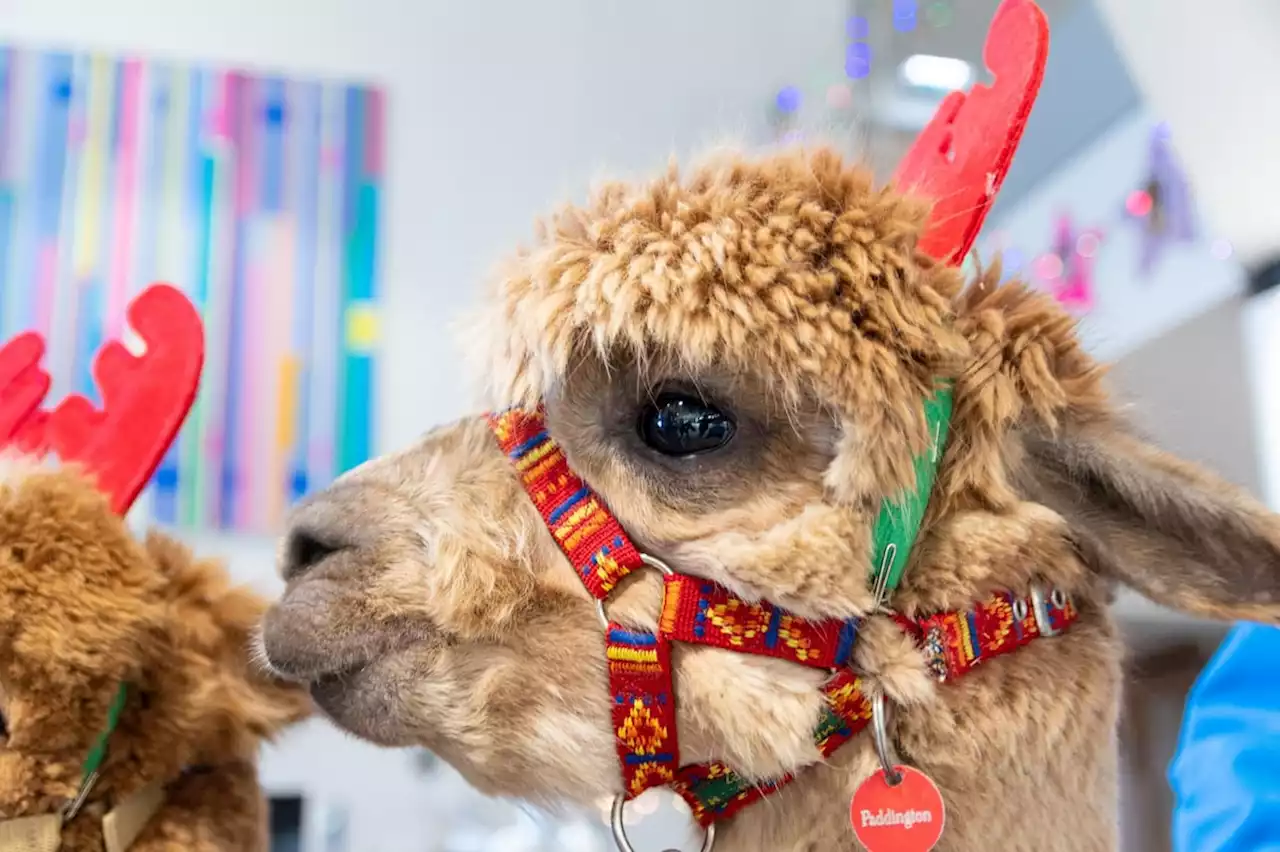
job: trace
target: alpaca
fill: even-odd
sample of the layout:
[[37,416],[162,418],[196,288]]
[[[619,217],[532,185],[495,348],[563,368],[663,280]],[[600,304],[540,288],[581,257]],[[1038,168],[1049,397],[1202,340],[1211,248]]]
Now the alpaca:
[[[916,770],[933,780],[947,809],[938,850],[1088,852],[1118,848],[1117,729],[1123,647],[1107,606],[1120,582],[1163,604],[1204,617],[1276,621],[1280,613],[1280,519],[1231,486],[1150,446],[1125,425],[1108,398],[1103,368],[1081,348],[1072,319],[1053,299],[987,269],[967,283],[958,268],[999,185],[1043,69],[1044,19],[1029,0],[1005,0],[986,51],[996,84],[947,100],[888,188],[829,150],[790,150],[757,158],[725,152],[642,185],[608,184],[586,206],[565,208],[497,276],[475,335],[496,414],[462,419],[350,472],[296,508],[279,555],[287,590],[262,621],[262,652],[277,672],[306,683],[318,706],[338,725],[376,744],[430,748],[482,791],[550,804],[625,801],[653,785],[673,786],[707,830],[704,847],[749,852],[862,848],[851,827],[851,797],[873,781],[889,789]],[[631,848],[615,818],[619,849]]]
[[130,316],[147,346],[146,356],[135,358],[116,342],[100,352],[95,369],[106,407],[100,412],[73,396],[49,413],[38,409],[50,380],[39,364],[44,345],[35,333],[19,336],[0,351],[0,621],[0,849],[28,852],[267,852],[267,810],[256,770],[261,742],[310,714],[312,704],[304,689],[274,677],[250,657],[250,641],[267,603],[248,589],[233,587],[220,564],[195,558],[185,547],[158,533],[137,539],[122,516],[163,455],[188,408],[199,376],[203,346],[199,318],[180,292],[160,285],[137,297]]

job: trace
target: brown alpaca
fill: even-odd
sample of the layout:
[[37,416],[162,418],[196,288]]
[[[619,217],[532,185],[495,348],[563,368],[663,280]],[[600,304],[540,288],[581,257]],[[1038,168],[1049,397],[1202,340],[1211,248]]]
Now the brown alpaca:
[[[27,852],[266,852],[266,807],[255,766],[261,741],[310,713],[306,693],[270,676],[249,657],[250,639],[266,603],[246,589],[233,588],[220,564],[194,559],[185,547],[156,533],[138,542],[119,513],[149,476],[185,412],[199,372],[199,320],[177,291],[153,287],[134,304],[159,309],[132,315],[148,345],[147,357],[135,360],[116,345],[97,360],[108,414],[97,420],[71,402],[48,415],[35,411],[49,379],[38,368],[40,345],[22,337],[0,352],[0,420],[9,448],[0,467],[0,841],[0,849]],[[49,449],[74,466],[56,469],[37,460]],[[90,782],[90,756],[101,741],[105,756]],[[156,370],[166,359],[182,370]],[[133,428],[127,436],[112,428],[122,423]],[[130,405],[141,398],[145,413]]]
[[[308,683],[316,702],[338,725],[379,744],[429,747],[483,791],[551,803],[590,803],[657,782],[691,790],[650,748],[645,778],[620,770],[615,740],[636,739],[615,713],[618,639],[600,624],[597,599],[612,622],[673,641],[674,719],[649,730],[679,741],[678,765],[714,763],[770,793],[755,804],[717,814],[702,792],[692,798],[700,821],[715,824],[714,848],[743,852],[860,849],[850,826],[850,796],[882,766],[870,730],[829,751],[814,733],[835,712],[850,730],[865,725],[875,699],[894,709],[885,722],[898,762],[931,776],[947,805],[941,851],[1091,852],[1117,848],[1117,725],[1123,648],[1107,607],[1117,582],[1196,615],[1276,621],[1280,613],[1280,520],[1228,485],[1145,444],[1124,426],[1108,401],[1101,368],[1079,346],[1072,319],[1050,298],[988,272],[967,285],[955,267],[984,211],[954,204],[939,181],[933,208],[820,150],[752,159],[726,154],[644,185],[606,185],[589,206],[561,211],[499,277],[478,332],[496,408],[523,409],[526,419],[473,417],[431,432],[415,446],[360,467],[297,509],[281,553],[286,592],[263,621],[264,652],[275,669]],[[875,526],[882,503],[913,492],[932,463],[938,476],[900,581],[883,607],[869,578],[887,576]],[[938,651],[908,623],[981,607],[1005,620],[980,638],[1042,633],[1012,653]],[[825,653],[844,624],[857,626],[849,665],[836,672],[744,650],[781,611]],[[692,585],[729,598],[716,623],[724,648],[700,643],[671,614],[672,589]],[[590,561],[570,561],[607,506],[636,549],[676,572],[645,571],[620,539],[590,544]],[[923,402],[952,394],[946,442]],[[854,692],[824,694],[823,685],[857,671]],[[997,187],[1008,159],[985,166]],[[1001,9],[1026,14],[1027,0],[1008,0]],[[927,133],[924,157],[945,153]]]

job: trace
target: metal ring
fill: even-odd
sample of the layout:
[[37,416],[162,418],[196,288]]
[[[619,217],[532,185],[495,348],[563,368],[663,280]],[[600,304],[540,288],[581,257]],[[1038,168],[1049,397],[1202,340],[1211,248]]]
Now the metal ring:
[[1032,583],[1030,590],[1032,609],[1040,636],[1048,638],[1058,635],[1062,631],[1053,625],[1049,609],[1049,603],[1044,588],[1038,583]]
[[[645,553],[641,553],[640,558],[643,565],[657,569],[663,576],[673,576],[674,572],[666,563],[656,558]],[[597,598],[596,601],[596,610],[599,622],[604,630],[608,630],[609,622],[605,609],[605,604],[604,599]]]
[[1062,609],[1066,607],[1068,602],[1066,593],[1058,588],[1053,588],[1050,593],[1050,601],[1055,608]]
[[1012,604],[1012,612],[1015,621],[1020,622],[1024,621],[1028,614],[1028,609],[1026,601],[1021,598],[1016,598]]
[[876,692],[872,699],[872,718],[873,740],[878,759],[885,774],[886,783],[892,787],[902,782],[902,774],[897,770],[891,754],[891,748],[887,728],[887,717],[888,711],[883,692]]
[[[613,838],[618,852],[635,852],[625,832],[623,814],[626,798],[624,794],[619,794],[614,798],[611,810],[610,826]],[[704,837],[700,852],[712,852],[715,838],[715,826],[713,822],[705,827]],[[678,850],[668,850],[665,852],[678,852]]]

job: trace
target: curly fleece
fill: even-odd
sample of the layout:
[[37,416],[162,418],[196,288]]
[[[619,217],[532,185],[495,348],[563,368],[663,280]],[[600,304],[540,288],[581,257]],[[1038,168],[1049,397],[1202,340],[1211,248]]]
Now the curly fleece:
[[856,428],[847,437],[892,435],[898,439],[863,457],[863,475],[838,483],[852,501],[884,488],[908,488],[914,483],[911,460],[930,440],[919,402],[940,376],[954,375],[968,352],[965,339],[951,326],[952,302],[963,285],[958,270],[932,264],[914,249],[929,206],[885,188],[876,189],[868,172],[847,168],[837,153],[821,149],[754,161],[726,153],[708,160],[684,180],[674,165],[661,177],[645,185],[605,184],[587,207],[567,207],[542,225],[535,245],[511,259],[476,331],[489,333],[485,374],[499,406],[529,406],[555,391],[577,359],[591,351],[608,361],[625,354],[643,362],[672,361],[693,373],[711,366],[764,376],[783,401],[817,398]]

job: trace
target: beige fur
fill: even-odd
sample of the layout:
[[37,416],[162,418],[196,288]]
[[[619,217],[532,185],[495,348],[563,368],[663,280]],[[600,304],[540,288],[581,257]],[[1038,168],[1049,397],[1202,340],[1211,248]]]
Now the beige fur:
[[[648,185],[606,185],[588,206],[560,212],[498,278],[478,327],[494,406],[545,404],[550,428],[576,470],[604,497],[640,547],[683,572],[711,577],[747,598],[770,600],[808,616],[868,616],[855,653],[856,666],[897,705],[893,733],[901,757],[934,777],[947,801],[946,852],[1092,852],[1117,846],[1116,727],[1122,650],[1106,604],[1118,579],[1170,605],[1207,615],[1275,620],[1280,612],[1280,521],[1243,495],[1131,438],[1109,407],[1100,369],[1079,346],[1071,319],[1050,299],[988,273],[965,288],[958,271],[938,266],[914,250],[927,210],[820,149],[754,160],[721,155],[683,176],[673,169]],[[361,467],[298,509],[281,554],[288,591],[264,620],[264,651],[275,668],[309,683],[316,701],[339,725],[376,742],[432,748],[482,790],[547,802],[588,804],[619,789],[600,627],[591,600],[551,538],[481,418],[438,428],[413,447]],[[797,782],[720,826],[716,848],[746,852],[857,848],[847,820],[850,795],[876,765],[868,736],[859,736],[821,766],[810,735],[821,710],[821,673],[796,665],[700,647],[674,649],[681,753],[686,763],[719,758],[753,779],[799,770]],[[880,501],[913,485],[912,457],[929,444],[920,402],[939,377],[955,381],[955,413],[933,500],[894,607],[909,615],[970,606],[999,587],[1024,593],[1035,578],[1072,592],[1082,613],[1071,632],[994,660],[954,684],[929,679],[922,654],[874,607],[868,586],[870,528]],[[738,433],[722,451],[689,458],[659,457],[636,437],[636,418],[658,391],[671,388],[699,395],[734,413]],[[608,604],[611,617],[643,628],[656,626],[660,579],[647,571],[621,585]]]

